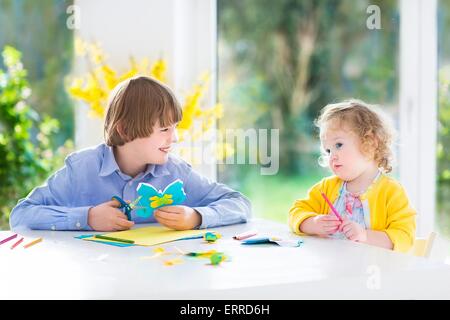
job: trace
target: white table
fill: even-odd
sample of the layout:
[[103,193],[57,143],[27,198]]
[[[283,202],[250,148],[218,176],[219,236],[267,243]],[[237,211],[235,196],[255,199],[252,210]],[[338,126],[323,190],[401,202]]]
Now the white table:
[[[226,252],[233,259],[218,266],[207,265],[208,261],[203,259],[183,258],[184,263],[166,267],[162,261],[178,257],[166,256],[153,259],[142,259],[153,255],[153,247],[116,247],[73,238],[87,232],[49,231],[21,231],[22,235],[31,238],[43,237],[44,241],[27,249],[20,247],[10,250],[13,240],[0,246],[0,299],[252,299],[379,299],[450,299],[450,266],[428,260],[375,247],[343,240],[336,240],[311,237],[303,237],[304,243],[301,247],[289,248],[272,245],[244,246],[231,236],[255,227],[262,234],[291,239],[299,239],[289,231],[287,225],[263,220],[255,220],[248,223],[215,229],[224,236],[216,244],[208,244],[199,239],[173,242],[159,245],[168,251],[175,252],[174,245],[184,251],[201,251],[213,249]],[[1,231],[0,240],[10,235],[10,231]]]

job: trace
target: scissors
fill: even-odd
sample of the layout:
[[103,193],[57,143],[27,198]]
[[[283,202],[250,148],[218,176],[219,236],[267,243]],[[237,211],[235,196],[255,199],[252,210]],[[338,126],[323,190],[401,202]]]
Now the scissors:
[[131,203],[128,203],[118,196],[113,196],[112,199],[113,200],[117,201],[120,204],[119,209],[124,209],[124,212],[127,217],[128,220],[131,221],[131,211],[137,209],[142,209],[146,207],[141,206],[136,206],[136,205],[140,200],[143,197],[141,196],[140,196],[135,200]]

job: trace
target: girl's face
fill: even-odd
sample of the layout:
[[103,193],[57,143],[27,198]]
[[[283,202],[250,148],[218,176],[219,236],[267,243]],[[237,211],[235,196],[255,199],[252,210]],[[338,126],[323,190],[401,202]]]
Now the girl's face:
[[149,137],[143,138],[138,138],[128,143],[133,144],[133,148],[136,152],[137,157],[139,153],[139,158],[144,159],[145,163],[158,164],[165,164],[168,160],[169,152],[171,151],[172,145],[178,141],[178,137],[176,128],[178,124],[178,122],[168,127],[161,127],[157,121],[153,128],[153,133]]
[[359,137],[351,131],[341,127],[327,125],[323,128],[320,135],[322,148],[328,161],[328,165],[335,175],[345,181],[351,181],[362,175],[366,170],[373,169],[374,161],[363,154],[360,150],[361,143]]

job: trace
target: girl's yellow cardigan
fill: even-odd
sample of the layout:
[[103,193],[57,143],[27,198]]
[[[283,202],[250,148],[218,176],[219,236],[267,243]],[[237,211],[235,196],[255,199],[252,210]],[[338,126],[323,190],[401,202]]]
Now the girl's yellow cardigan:
[[[416,212],[410,205],[406,193],[400,183],[392,178],[382,174],[368,189],[361,197],[361,201],[367,203],[370,213],[370,229],[380,231],[385,231],[393,243],[393,249],[397,251],[406,252],[412,247],[415,238],[416,220],[415,222]],[[304,235],[300,230],[300,226],[303,221],[308,218],[320,214],[328,214],[331,210],[322,196],[321,191],[325,193],[333,204],[338,197],[343,181],[335,175],[322,180],[311,188],[306,199],[297,200],[289,212],[289,224],[292,230],[299,235]]]

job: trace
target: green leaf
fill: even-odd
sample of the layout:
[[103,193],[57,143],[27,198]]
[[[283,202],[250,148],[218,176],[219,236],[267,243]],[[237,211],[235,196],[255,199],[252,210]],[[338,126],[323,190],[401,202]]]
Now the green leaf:
[[17,64],[21,64],[20,59],[21,61],[21,53],[17,50],[14,48],[10,46],[5,46],[3,53],[3,58],[5,65],[9,68],[16,66]]
[[[61,153],[54,152],[54,138],[59,129],[59,122],[51,117],[37,113],[27,100],[31,94],[26,77],[26,70],[23,69],[20,52],[12,47],[8,46],[3,51],[3,59],[6,70],[0,70],[0,196],[0,203],[3,207],[0,211],[0,224],[16,204],[18,200],[26,196],[35,186],[40,184],[53,172],[63,164],[64,157],[72,150],[64,149]],[[38,140],[34,137],[45,137]]]

